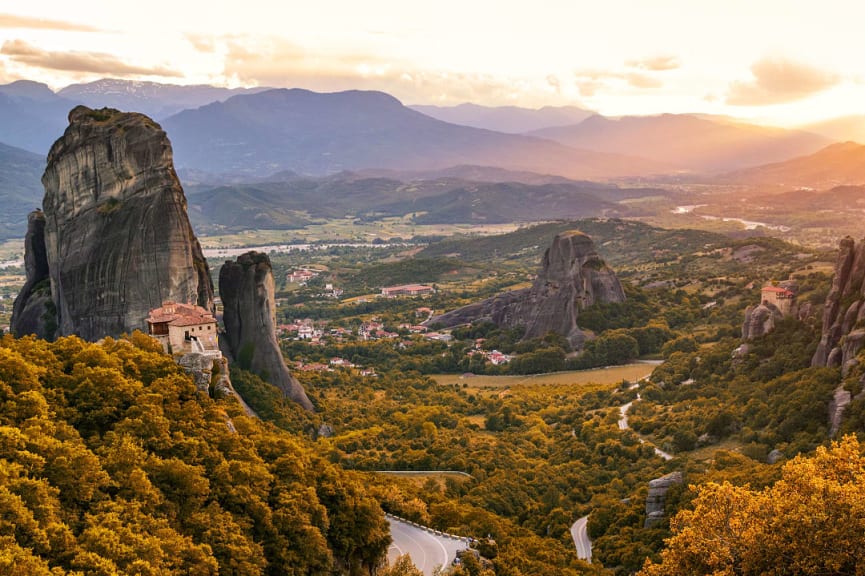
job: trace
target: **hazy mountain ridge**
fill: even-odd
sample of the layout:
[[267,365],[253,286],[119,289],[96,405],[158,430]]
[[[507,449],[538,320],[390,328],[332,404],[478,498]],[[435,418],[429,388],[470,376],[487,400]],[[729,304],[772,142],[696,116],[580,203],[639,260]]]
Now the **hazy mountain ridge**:
[[389,178],[366,178],[350,172],[323,178],[289,177],[285,180],[211,188],[201,187],[188,195],[191,217],[196,227],[219,226],[243,229],[261,228],[287,229],[305,226],[311,219],[355,217],[374,219],[385,217],[413,215],[413,221],[419,224],[448,223],[497,223],[597,216],[620,216],[637,214],[634,210],[616,202],[626,198],[664,194],[656,189],[625,188],[589,182],[550,183],[534,185],[515,182],[477,182],[454,178],[407,182]]
[[781,162],[764,165],[724,175],[725,180],[744,184],[762,185],[797,186],[825,189],[841,185],[865,184],[865,146],[854,142],[844,142],[830,145],[812,154],[797,157]]
[[186,110],[165,120],[163,124],[170,135],[179,165],[212,172],[237,172],[252,175],[263,175],[287,169],[309,174],[324,174],[366,168],[413,170],[439,169],[461,164],[472,164],[563,175],[572,178],[597,179],[662,172],[666,166],[639,158],[575,149],[542,139],[500,133],[441,122],[405,107],[396,98],[381,92],[355,91],[319,93],[298,89],[277,89],[250,95],[235,96],[222,103],[213,103],[195,110]]
[[110,107],[125,111],[141,112],[159,120],[186,109],[199,107],[212,102],[221,101],[238,94],[249,94],[268,90],[268,87],[246,88],[227,88],[209,85],[176,85],[145,81],[135,81],[105,78],[93,82],[69,85],[58,91],[57,95],[86,105],[93,108]]
[[10,84],[0,85],[0,142],[42,155],[46,155],[51,145],[63,132],[67,124],[67,114],[77,103],[55,95],[47,85],[29,81],[18,81]]
[[559,107],[547,106],[537,109],[512,106],[489,107],[470,103],[464,103],[455,106],[411,105],[410,108],[433,118],[450,123],[514,134],[525,133],[541,129],[578,123],[595,114],[595,112],[575,106],[563,106]]
[[685,170],[697,172],[710,172],[727,171],[786,159],[799,155],[811,153],[830,143],[830,139],[805,132],[708,119],[686,114],[663,114],[656,116],[635,116],[613,119],[595,115],[576,125],[533,131],[532,135],[560,142],[566,145],[619,154],[635,154]]
[[43,190],[40,179],[45,165],[45,158],[25,150],[0,143],[0,205],[4,206],[0,214],[0,240],[8,238],[22,238],[27,227],[27,214],[42,203]]

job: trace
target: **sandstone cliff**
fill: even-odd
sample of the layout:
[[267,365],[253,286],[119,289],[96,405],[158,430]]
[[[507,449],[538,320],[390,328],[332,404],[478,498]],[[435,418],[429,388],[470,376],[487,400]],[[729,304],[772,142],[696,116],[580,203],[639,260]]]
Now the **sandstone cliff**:
[[576,230],[558,234],[544,254],[538,276],[530,288],[509,292],[431,319],[428,323],[450,327],[487,318],[500,327],[525,326],[525,338],[541,337],[550,331],[564,335],[575,349],[581,347],[585,338],[577,323],[579,312],[596,303],[625,302],[625,294],[615,274],[600,258],[590,237]]
[[668,491],[675,485],[682,484],[683,480],[683,474],[679,470],[658,478],[654,479],[649,482],[649,488],[646,499],[646,516],[643,527],[648,528],[654,526],[662,522],[665,516],[666,498]]
[[18,335],[34,334],[43,339],[53,339],[56,332],[56,311],[51,295],[48,264],[44,241],[45,216],[42,211],[37,210],[29,214],[27,232],[25,238],[25,260],[26,282],[14,301],[11,326],[12,333]]
[[275,334],[275,313],[274,282],[270,260],[267,255],[252,251],[239,256],[236,261],[227,261],[221,268],[219,278],[219,290],[224,309],[223,321],[227,333],[221,343],[227,346],[227,351],[241,368],[250,370],[281,389],[284,394],[308,410],[312,410],[313,406],[302,387],[286,368]]
[[812,359],[812,366],[841,366],[845,375],[856,362],[856,358],[865,343],[865,239],[857,243],[851,238],[846,236],[840,243],[839,255],[836,262],[832,286],[824,304],[822,334],[818,347]]
[[776,323],[783,318],[781,311],[776,307],[771,304],[763,303],[758,305],[747,308],[742,329],[742,338],[746,340],[762,336],[774,330]]
[[[185,197],[173,167],[171,146],[164,131],[147,116],[108,109],[94,110],[79,105],[69,113],[69,127],[51,148],[42,180],[44,187],[44,246],[50,280],[51,299],[56,310],[57,335],[77,334],[88,341],[145,328],[148,312],[166,300],[197,304],[213,310],[213,289],[205,259],[188,220]],[[17,333],[40,331],[32,329],[16,317]],[[26,311],[31,297],[21,292],[21,309]]]

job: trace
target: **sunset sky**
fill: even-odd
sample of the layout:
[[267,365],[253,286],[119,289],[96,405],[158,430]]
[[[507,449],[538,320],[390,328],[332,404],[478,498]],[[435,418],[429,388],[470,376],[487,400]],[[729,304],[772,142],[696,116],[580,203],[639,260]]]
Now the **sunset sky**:
[[0,84],[22,78],[46,82],[54,88],[108,76],[172,83],[294,87],[331,91],[355,88],[385,90],[409,104],[455,104],[467,101],[488,105],[579,105],[610,115],[674,112],[708,112],[792,126],[834,116],[865,113],[865,62],[861,42],[865,3],[854,0],[799,1],[795,0],[541,0],[382,0],[226,1],[152,0],[136,3],[112,0],[0,0]]

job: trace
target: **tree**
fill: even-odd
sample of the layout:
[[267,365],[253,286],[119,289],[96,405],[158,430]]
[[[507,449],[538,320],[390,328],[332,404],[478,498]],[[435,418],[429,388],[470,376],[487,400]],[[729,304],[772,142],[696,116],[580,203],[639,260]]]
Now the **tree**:
[[772,486],[760,491],[724,483],[709,483],[699,488],[691,510],[681,511],[671,522],[672,535],[658,565],[648,561],[639,575],[660,576],[685,574],[727,576],[816,574],[857,575],[865,573],[865,551],[861,544],[865,526],[865,497],[861,488],[865,483],[865,458],[860,445],[853,435],[828,448],[820,447],[812,458],[798,457],[784,466],[782,478]]
[[377,572],[377,576],[423,576],[423,574],[413,563],[407,553],[399,556],[395,563]]

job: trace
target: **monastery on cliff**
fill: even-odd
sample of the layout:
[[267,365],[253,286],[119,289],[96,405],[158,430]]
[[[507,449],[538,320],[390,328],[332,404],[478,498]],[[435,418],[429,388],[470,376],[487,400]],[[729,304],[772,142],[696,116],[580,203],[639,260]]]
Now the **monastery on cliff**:
[[150,335],[160,341],[165,351],[170,354],[185,354],[193,352],[204,354],[208,356],[221,357],[218,344],[217,323],[215,316],[200,306],[165,301],[161,306],[150,311],[147,321]]

